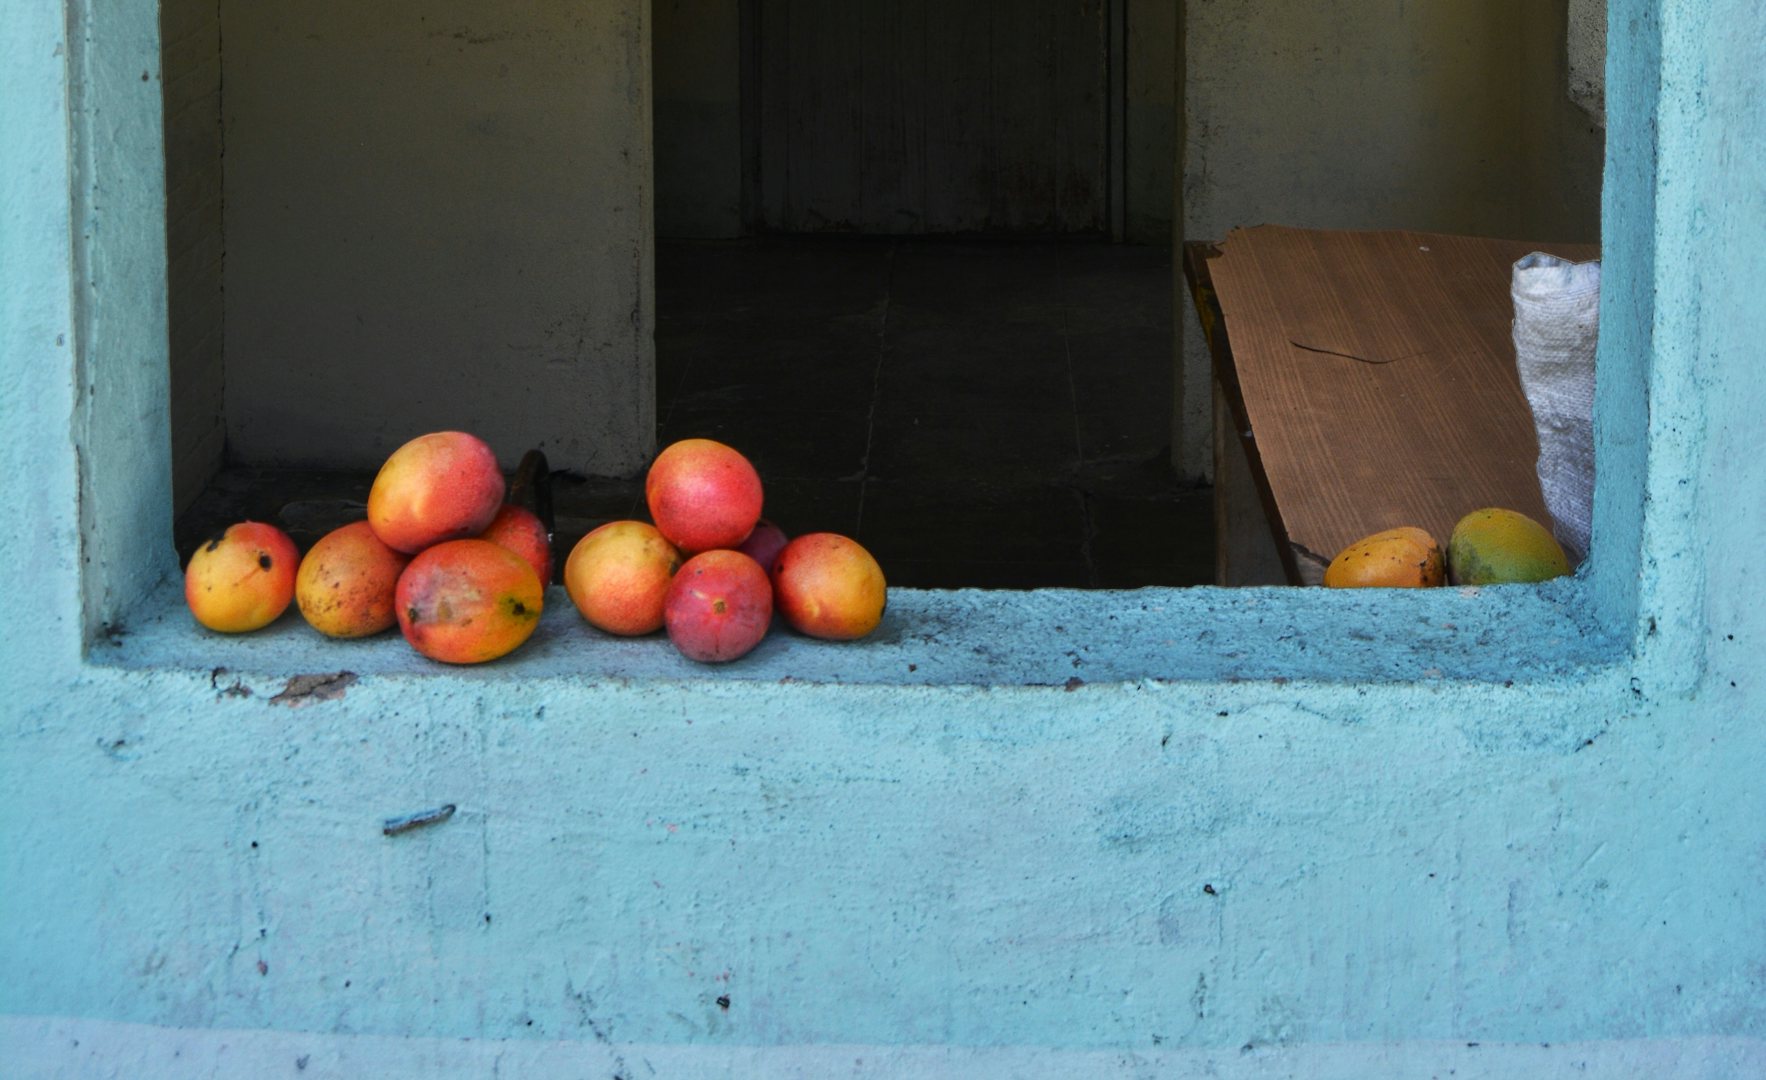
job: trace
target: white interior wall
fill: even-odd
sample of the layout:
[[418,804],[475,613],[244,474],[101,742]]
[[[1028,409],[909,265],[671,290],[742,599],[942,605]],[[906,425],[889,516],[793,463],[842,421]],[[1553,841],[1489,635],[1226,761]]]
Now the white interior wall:
[[221,0],[225,75],[226,417],[230,456],[244,463],[367,467],[416,434],[449,427],[476,431],[512,466],[527,448],[543,447],[554,466],[607,476],[641,469],[654,449],[648,3],[582,5],[555,0],[503,6],[447,0],[269,2]]
[[166,177],[172,457],[175,510],[185,509],[221,466],[225,445],[223,414],[222,189],[220,11],[216,0],[163,0],[160,7]]

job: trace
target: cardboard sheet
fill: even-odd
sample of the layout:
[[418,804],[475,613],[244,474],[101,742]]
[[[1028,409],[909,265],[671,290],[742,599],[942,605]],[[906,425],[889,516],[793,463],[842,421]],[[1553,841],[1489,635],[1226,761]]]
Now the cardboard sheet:
[[1364,535],[1402,525],[1423,526],[1445,545],[1455,522],[1469,510],[1500,505],[1549,522],[1535,471],[1537,448],[1531,415],[1517,375],[1510,331],[1512,309],[1509,291],[1513,261],[1535,250],[1579,261],[1598,257],[1594,246],[1487,239],[1403,231],[1347,232],[1263,226],[1232,231],[1207,264],[1230,347],[1234,391],[1240,396],[1279,521],[1305,580],[1316,581],[1335,552]]

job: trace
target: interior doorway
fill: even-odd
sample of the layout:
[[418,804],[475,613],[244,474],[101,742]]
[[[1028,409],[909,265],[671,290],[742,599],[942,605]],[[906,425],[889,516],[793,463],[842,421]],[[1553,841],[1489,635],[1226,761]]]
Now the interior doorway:
[[1112,179],[1121,169],[1112,159],[1112,8],[1101,0],[1073,4],[1064,0],[871,0],[839,5],[749,0],[744,4],[743,95],[749,113],[747,186],[752,231],[889,235],[1106,235],[1111,226]]
[[[1141,27],[1165,47],[1133,49],[1130,2],[864,0],[840,6],[779,0],[656,0],[653,37],[656,107],[658,445],[696,435],[718,438],[750,454],[768,482],[768,511],[789,533],[821,529],[851,533],[876,552],[895,584],[928,587],[1125,587],[1206,583],[1213,571],[1208,497],[1179,482],[1170,464],[1173,350],[1170,238],[1175,15]],[[1159,128],[1130,159],[1127,56],[1142,55],[1138,78],[1166,93]],[[1139,218],[1141,244],[1122,243],[1131,189],[1161,205]],[[1128,161],[1162,162],[1162,177],[1130,186]]]

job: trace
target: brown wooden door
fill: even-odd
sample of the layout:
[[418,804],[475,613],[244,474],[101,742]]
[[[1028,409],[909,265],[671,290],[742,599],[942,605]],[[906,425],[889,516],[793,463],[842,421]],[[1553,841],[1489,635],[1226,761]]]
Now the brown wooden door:
[[924,233],[1106,233],[1109,226],[1109,0],[756,0],[748,88],[759,141],[752,158],[752,212],[763,229],[791,232]]

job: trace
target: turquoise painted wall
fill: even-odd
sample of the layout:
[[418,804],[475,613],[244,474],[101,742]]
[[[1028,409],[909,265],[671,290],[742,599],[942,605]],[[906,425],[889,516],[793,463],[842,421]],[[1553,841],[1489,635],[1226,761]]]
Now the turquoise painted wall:
[[[1582,578],[1553,587],[1362,600],[1287,590],[900,594],[879,640],[852,649],[778,638],[740,668],[693,670],[658,644],[595,641],[554,605],[535,647],[492,669],[441,672],[384,641],[343,654],[290,625],[245,641],[197,635],[177,605],[164,425],[163,222],[158,221],[156,34],[143,4],[30,1],[0,28],[0,364],[1,590],[12,616],[0,622],[0,1040],[22,1076],[878,1076],[1745,1076],[1766,1073],[1766,692],[1759,665],[1766,626],[1752,554],[1766,525],[1761,235],[1766,234],[1766,39],[1748,0],[1614,2],[1596,555]],[[460,809],[446,824],[388,839],[381,819],[448,801]],[[301,693],[290,677],[347,670],[335,693]]]

